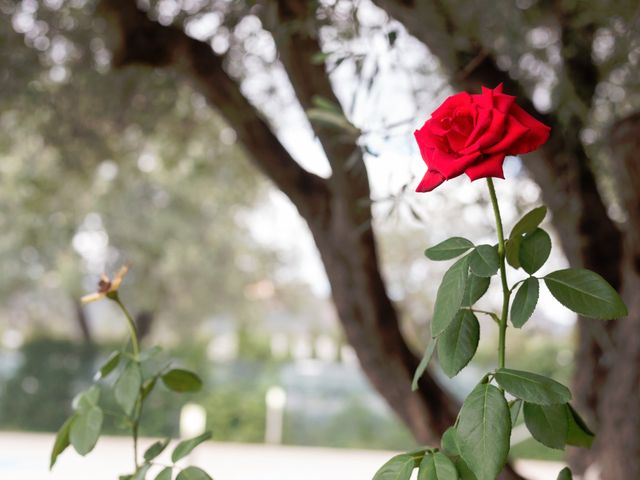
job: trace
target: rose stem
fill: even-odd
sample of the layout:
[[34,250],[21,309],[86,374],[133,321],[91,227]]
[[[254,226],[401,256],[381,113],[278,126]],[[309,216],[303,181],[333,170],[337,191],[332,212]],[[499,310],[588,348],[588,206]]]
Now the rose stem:
[[[116,302],[124,314],[130,334],[133,353],[136,362],[139,358],[139,345],[136,326],[134,321],[129,312],[119,298],[117,291],[110,293],[109,297]],[[134,463],[137,472],[139,466],[138,461],[138,434],[140,418],[142,407],[142,396],[137,401],[135,407],[134,406],[135,417],[132,424],[132,429],[134,453]]]
[[134,321],[130,314],[124,305],[119,298],[117,292],[113,292],[110,296],[118,305],[124,314],[125,318],[126,318],[132,345],[132,348],[135,359],[137,360],[139,355],[139,346],[137,334],[137,329]]
[[505,245],[502,222],[497,197],[492,179],[488,176],[487,180],[491,201],[495,217],[498,240],[498,251],[500,266],[500,274],[503,293],[503,299],[502,312],[500,317],[499,330],[499,339],[498,352],[499,368],[505,368],[505,346],[507,323],[508,310],[510,297],[510,291],[507,282],[505,256]]

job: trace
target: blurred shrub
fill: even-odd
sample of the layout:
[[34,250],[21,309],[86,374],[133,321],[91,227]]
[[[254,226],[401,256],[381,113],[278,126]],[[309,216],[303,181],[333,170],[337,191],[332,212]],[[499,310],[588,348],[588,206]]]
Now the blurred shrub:
[[35,338],[24,345],[18,354],[20,358],[19,367],[11,377],[6,381],[0,397],[0,424],[4,429],[37,430],[56,431],[71,411],[71,402],[76,393],[87,387],[95,369],[94,363],[97,353],[94,347],[84,344],[78,344],[67,340],[46,338]]
[[[217,441],[262,443],[266,417],[265,395],[269,386],[280,383],[283,364],[270,360],[263,343],[248,339],[245,345],[259,346],[250,358],[223,364],[213,364],[207,359],[205,342],[177,346],[170,354],[181,359],[180,365],[200,372],[205,381],[205,390],[188,398],[163,395],[162,388],[152,393],[145,408],[142,435],[176,437],[179,433],[180,409],[185,401],[198,403],[206,409],[208,426]],[[56,431],[69,414],[72,400],[76,393],[88,387],[91,378],[114,345],[87,345],[54,338],[35,338],[24,344],[20,351],[10,354],[19,356],[17,367],[0,387],[0,428],[13,430]],[[320,380],[314,389],[304,390],[306,399],[303,405],[285,410],[284,444],[356,448],[411,449],[416,444],[405,427],[388,409],[372,404],[370,390],[353,392],[330,389],[329,382]],[[519,367],[535,364],[539,372],[565,378],[569,367],[559,369],[556,360],[559,348],[565,348],[553,342],[545,342],[532,351],[522,350],[515,364]],[[556,458],[532,440],[514,448],[514,456],[534,458]],[[110,434],[123,433],[123,426],[108,414],[105,418],[105,431]],[[103,393],[104,410],[118,411],[114,399]]]
[[340,411],[330,417],[309,415],[305,412],[285,412],[285,422],[284,441],[288,444],[316,446],[326,446],[350,448],[371,448],[393,450],[415,448],[416,443],[404,425],[392,414],[383,415],[372,410],[363,399],[356,397],[345,399],[345,405]]
[[214,440],[223,441],[259,443],[264,441],[266,416],[265,401],[265,391],[256,389],[249,391],[238,386],[228,386],[224,388],[217,389],[200,399],[200,403],[204,406],[208,413],[207,428],[212,430]]

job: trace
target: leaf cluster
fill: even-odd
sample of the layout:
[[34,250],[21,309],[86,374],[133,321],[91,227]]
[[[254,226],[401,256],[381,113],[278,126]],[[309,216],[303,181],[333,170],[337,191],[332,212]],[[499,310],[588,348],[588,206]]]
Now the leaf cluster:
[[[599,319],[613,319],[627,315],[626,306],[616,291],[599,274],[583,269],[565,269],[535,276],[549,258],[552,244],[550,235],[540,226],[546,215],[546,207],[539,207],[530,211],[517,222],[503,245],[476,245],[462,237],[449,238],[425,251],[426,258],[436,261],[456,260],[445,273],[437,292],[431,326],[431,338],[414,378],[414,390],[436,350],[441,370],[452,378],[470,362],[476,352],[480,334],[480,327],[476,314],[487,314],[505,329],[507,320],[516,328],[523,328],[536,309],[541,282],[562,305],[581,315]],[[383,466],[374,479],[408,479],[414,468],[419,468],[418,479],[462,479],[495,480],[506,464],[510,447],[511,431],[522,410],[525,424],[534,439],[551,448],[563,449],[568,445],[589,448],[593,442],[594,434],[570,403],[571,393],[568,388],[552,379],[532,372],[503,368],[498,368],[485,376],[464,401],[456,422],[442,437],[442,451],[427,448],[419,453],[399,455]],[[475,304],[489,289],[490,279],[500,272],[506,307],[502,315],[473,308]],[[526,278],[509,287],[506,274],[506,264],[527,274]],[[571,478],[570,470],[564,469],[558,479]],[[508,402],[505,393],[514,398]]]
[[[64,423],[57,433],[50,459],[50,469],[54,466],[60,454],[71,445],[80,455],[85,456],[93,450],[101,434],[104,416],[108,414],[118,417],[123,425],[130,429],[135,444],[143,406],[146,400],[160,382],[169,390],[178,393],[191,393],[199,391],[202,386],[202,381],[197,374],[188,370],[171,367],[171,363],[164,358],[160,347],[154,347],[135,355],[123,350],[113,351],[103,363],[94,377],[94,385],[77,395],[73,401],[74,412]],[[208,431],[199,436],[179,442],[172,451],[171,458],[172,466],[166,466],[155,476],[155,480],[171,480],[173,473],[177,472],[176,480],[211,480],[210,476],[200,468],[192,466],[181,468],[176,464],[199,445],[212,437],[212,433]],[[141,465],[136,463],[135,473],[120,476],[120,480],[144,480],[156,459],[169,445],[171,439],[167,438],[154,443],[144,452]],[[101,390],[112,391],[120,412],[106,412],[100,406]]]

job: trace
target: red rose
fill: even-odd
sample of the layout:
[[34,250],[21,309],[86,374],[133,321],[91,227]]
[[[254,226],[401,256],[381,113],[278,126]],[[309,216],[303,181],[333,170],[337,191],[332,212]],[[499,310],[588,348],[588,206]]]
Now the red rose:
[[465,173],[472,181],[479,178],[490,177],[504,178],[502,166],[506,155],[523,154],[535,150],[547,141],[551,129],[532,117],[516,104],[514,96],[502,94],[502,83],[493,90],[483,87],[481,95],[473,95],[463,92],[449,97],[432,115],[420,129],[415,131],[415,137],[428,170],[417,188],[418,193],[430,191],[445,181]]

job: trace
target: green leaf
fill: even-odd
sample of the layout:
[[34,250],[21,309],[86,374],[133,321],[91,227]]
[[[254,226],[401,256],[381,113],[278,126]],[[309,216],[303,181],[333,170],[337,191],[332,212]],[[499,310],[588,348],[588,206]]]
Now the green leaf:
[[584,316],[602,319],[612,319],[626,316],[628,312],[626,307],[619,295],[602,277],[594,272],[583,269],[566,269],[553,272],[544,277],[545,284],[555,298],[566,307],[575,312]]
[[452,455],[457,456],[459,455],[459,450],[457,444],[457,432],[455,426],[452,426],[447,429],[442,436],[441,441],[441,446],[444,451]]
[[132,412],[139,394],[142,381],[142,377],[139,365],[137,362],[129,361],[114,386],[115,399],[127,415],[130,415]]
[[175,480],[213,480],[204,470],[194,466],[190,466],[185,469],[179,472]]
[[466,366],[473,357],[477,349],[479,338],[480,328],[479,323],[475,315],[470,310],[460,310],[455,316],[453,320],[449,326],[441,336],[438,342],[438,357],[440,365],[445,374],[451,378]]
[[140,353],[139,358],[140,362],[147,362],[145,361],[156,359],[162,352],[162,348],[156,345],[144,350]]
[[474,244],[470,241],[461,237],[452,237],[436,245],[425,250],[425,256],[431,260],[438,261],[449,260],[458,257],[474,247]]
[[187,455],[195,448],[202,443],[208,440],[212,437],[212,433],[208,431],[196,437],[179,442],[173,451],[171,458],[174,463]]
[[121,351],[113,351],[107,359],[102,365],[99,370],[98,374],[96,376],[96,380],[102,379],[108,376],[111,372],[117,368],[121,359]]
[[390,47],[393,48],[393,46],[394,46],[398,36],[398,32],[397,30],[393,30],[389,32],[388,31],[387,36],[388,42]]
[[491,277],[498,271],[500,262],[497,250],[497,247],[489,245],[478,245],[470,255],[470,263],[469,261],[470,270],[476,275],[482,277]]
[[56,462],[58,457],[70,444],[69,435],[71,427],[76,418],[76,415],[73,415],[66,420],[61,427],[58,432],[55,439],[54,445],[51,452],[50,461],[50,470]]
[[202,386],[202,381],[196,374],[190,371],[182,369],[172,369],[161,377],[164,384],[171,390],[178,392],[196,392],[200,390]]
[[83,411],[97,405],[100,397],[100,390],[98,386],[94,385],[87,390],[76,395],[72,401],[72,407],[77,411]]
[[94,447],[99,437],[103,421],[103,413],[101,409],[95,405],[85,410],[80,411],[71,425],[69,436],[70,443],[79,454],[83,456],[90,452]]
[[510,400],[509,405],[511,420],[511,425],[514,426],[516,425],[523,402],[521,399],[515,399],[511,401]]
[[168,363],[164,355],[162,355],[162,348],[155,346],[141,352],[139,357],[140,367],[143,380],[145,380],[156,377],[159,374],[165,369]]
[[499,385],[516,397],[528,402],[536,404],[548,405],[568,402],[572,398],[569,389],[563,385],[550,378],[529,372],[502,368],[495,371],[495,378]]
[[457,480],[458,476],[457,469],[451,460],[445,455],[439,452],[429,453],[423,458],[419,468],[418,480]]
[[[335,52],[317,52],[310,56],[310,63],[313,64],[323,64],[328,57],[334,53]],[[315,100],[315,95],[314,98]]]
[[414,469],[420,465],[420,462],[424,456],[424,450],[418,452],[401,454],[393,457],[382,466],[376,473],[373,478],[373,480],[409,480]]
[[172,476],[172,468],[170,467],[166,467],[162,470],[161,470],[155,478],[155,480],[171,480]]
[[475,475],[468,466],[462,458],[455,459],[455,464],[459,474],[461,480],[477,480]]
[[559,473],[557,477],[557,480],[571,480],[573,479],[571,471],[568,467],[564,467]]
[[318,95],[314,95],[312,98],[312,102],[315,107],[326,110],[335,112],[336,113],[341,113],[341,107],[334,102],[322,96]]
[[530,277],[524,281],[518,289],[514,298],[511,308],[511,321],[515,328],[520,328],[526,323],[533,313],[537,304],[539,296],[539,283],[538,279],[534,277]]
[[151,464],[143,464],[136,472],[133,477],[133,480],[145,480],[147,472],[151,468]]
[[152,392],[157,382],[157,377],[153,377],[144,382],[143,386],[142,387],[141,396],[142,400],[145,400],[148,395]]
[[478,384],[465,400],[461,409],[457,426],[457,436],[459,449],[465,462],[475,474],[478,480],[495,480],[506,463],[509,450],[509,442],[511,427],[509,408],[502,392],[492,384]]
[[470,273],[468,277],[464,295],[463,294],[462,306],[471,307],[486,293],[489,287],[491,279],[490,277],[480,277],[472,273]]
[[446,330],[460,307],[462,302],[468,276],[468,257],[463,257],[454,263],[446,272],[438,289],[431,326],[432,337],[436,337]]
[[533,232],[545,218],[548,209],[544,206],[540,206],[530,211],[521,218],[512,229],[509,237],[510,239]]
[[522,236],[517,236],[508,239],[506,243],[505,250],[505,254],[508,264],[517,269],[521,267],[519,259],[519,251],[522,239]]
[[337,112],[328,110],[321,108],[311,108],[306,110],[307,117],[311,121],[326,124],[341,129],[353,137],[357,137],[361,134],[360,130],[356,127],[346,118],[342,112]]
[[526,402],[525,401],[523,409],[525,423],[528,429],[536,440],[549,448],[560,449],[564,449],[566,443],[568,427],[566,412],[566,408],[564,404],[545,405],[538,405]]
[[162,453],[169,443],[170,439],[169,438],[154,442],[143,454],[145,461],[149,462],[155,458]]
[[538,228],[531,233],[525,236],[521,242],[519,253],[519,261],[523,269],[528,273],[532,275],[544,265],[550,254],[551,248],[551,240],[548,234],[543,230]]
[[420,379],[424,373],[433,355],[436,346],[437,340],[435,339],[429,339],[429,342],[426,348],[422,358],[414,374],[412,385],[412,391],[416,391],[419,386],[418,384]]
[[565,406],[568,425],[567,444],[584,448],[591,448],[593,442],[595,438],[595,434],[591,431],[584,421],[573,407],[568,402]]

